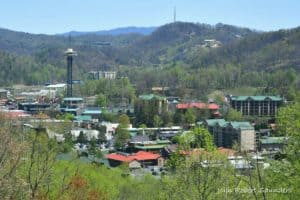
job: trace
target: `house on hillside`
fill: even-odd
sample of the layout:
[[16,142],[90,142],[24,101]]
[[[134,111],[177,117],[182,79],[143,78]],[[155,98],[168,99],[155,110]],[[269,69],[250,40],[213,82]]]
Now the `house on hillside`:
[[211,48],[217,48],[221,46],[222,44],[221,42],[215,39],[205,39],[204,41],[203,39],[202,46],[202,47]]

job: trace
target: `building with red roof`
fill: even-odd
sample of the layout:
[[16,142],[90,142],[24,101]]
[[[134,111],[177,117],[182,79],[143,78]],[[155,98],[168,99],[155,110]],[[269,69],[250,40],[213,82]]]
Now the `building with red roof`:
[[1,115],[2,114],[6,117],[10,119],[14,119],[27,118],[31,116],[31,115],[22,110],[0,110]]
[[131,154],[120,152],[108,154],[106,157],[108,159],[110,166],[114,167],[125,163],[129,165],[129,168],[138,168],[148,166],[162,165],[163,163],[163,161],[160,155],[158,154],[153,153],[144,151],[138,151],[137,153]]
[[211,115],[215,117],[220,117],[221,115],[219,111],[220,106],[219,105],[215,103],[210,103],[196,102],[192,102],[190,103],[179,103],[176,105],[176,109],[184,111],[190,108],[193,108],[197,110],[209,110]]
[[191,108],[204,109],[213,110],[217,110],[219,109],[219,105],[214,103],[208,103],[208,104],[201,102],[194,102],[190,103],[180,103],[176,105],[176,108],[179,109],[186,109]]

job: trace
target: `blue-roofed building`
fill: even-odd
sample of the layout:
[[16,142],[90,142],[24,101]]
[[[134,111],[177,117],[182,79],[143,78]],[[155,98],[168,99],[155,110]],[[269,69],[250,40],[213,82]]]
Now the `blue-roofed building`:
[[85,116],[89,116],[93,119],[99,119],[100,115],[102,114],[102,112],[100,108],[88,108],[84,110],[81,115]]
[[87,115],[86,116],[84,115],[79,115],[75,117],[75,120],[78,122],[88,122],[92,121],[92,117]]
[[77,108],[61,108],[61,111],[64,113],[69,113],[74,115],[75,117],[78,113],[79,109]]

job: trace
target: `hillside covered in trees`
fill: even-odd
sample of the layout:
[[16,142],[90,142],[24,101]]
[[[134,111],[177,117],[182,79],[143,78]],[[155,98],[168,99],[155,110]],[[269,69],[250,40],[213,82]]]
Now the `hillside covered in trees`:
[[[1,69],[0,78],[2,86],[19,83],[28,84],[43,84],[47,82],[65,81],[66,72],[66,62],[63,53],[69,47],[73,48],[79,53],[74,62],[74,78],[84,80],[88,71],[93,70],[117,70],[120,77],[126,76],[137,88],[137,92],[141,93],[154,86],[167,86],[178,90],[176,95],[182,93],[186,94],[186,90],[192,89],[192,96],[206,94],[215,89],[233,88],[237,86],[255,87],[264,89],[263,93],[275,93],[286,96],[291,96],[287,91],[297,89],[298,80],[296,75],[300,68],[299,56],[300,36],[299,28],[269,32],[263,32],[222,24],[213,25],[176,22],[159,27],[150,35],[133,34],[107,35],[88,34],[70,37],[61,35],[39,35],[0,29],[0,65]],[[210,42],[214,42],[217,46],[210,46]],[[285,79],[287,74],[290,79]]]

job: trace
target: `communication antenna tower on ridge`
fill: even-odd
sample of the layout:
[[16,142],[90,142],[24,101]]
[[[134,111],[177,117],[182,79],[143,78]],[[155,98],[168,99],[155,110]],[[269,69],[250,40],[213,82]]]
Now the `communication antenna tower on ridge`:
[[71,33],[69,33],[68,37],[68,41],[69,45],[68,43],[70,49],[71,47],[72,49],[71,38]]
[[175,24],[176,20],[176,5],[173,10],[173,21]]

